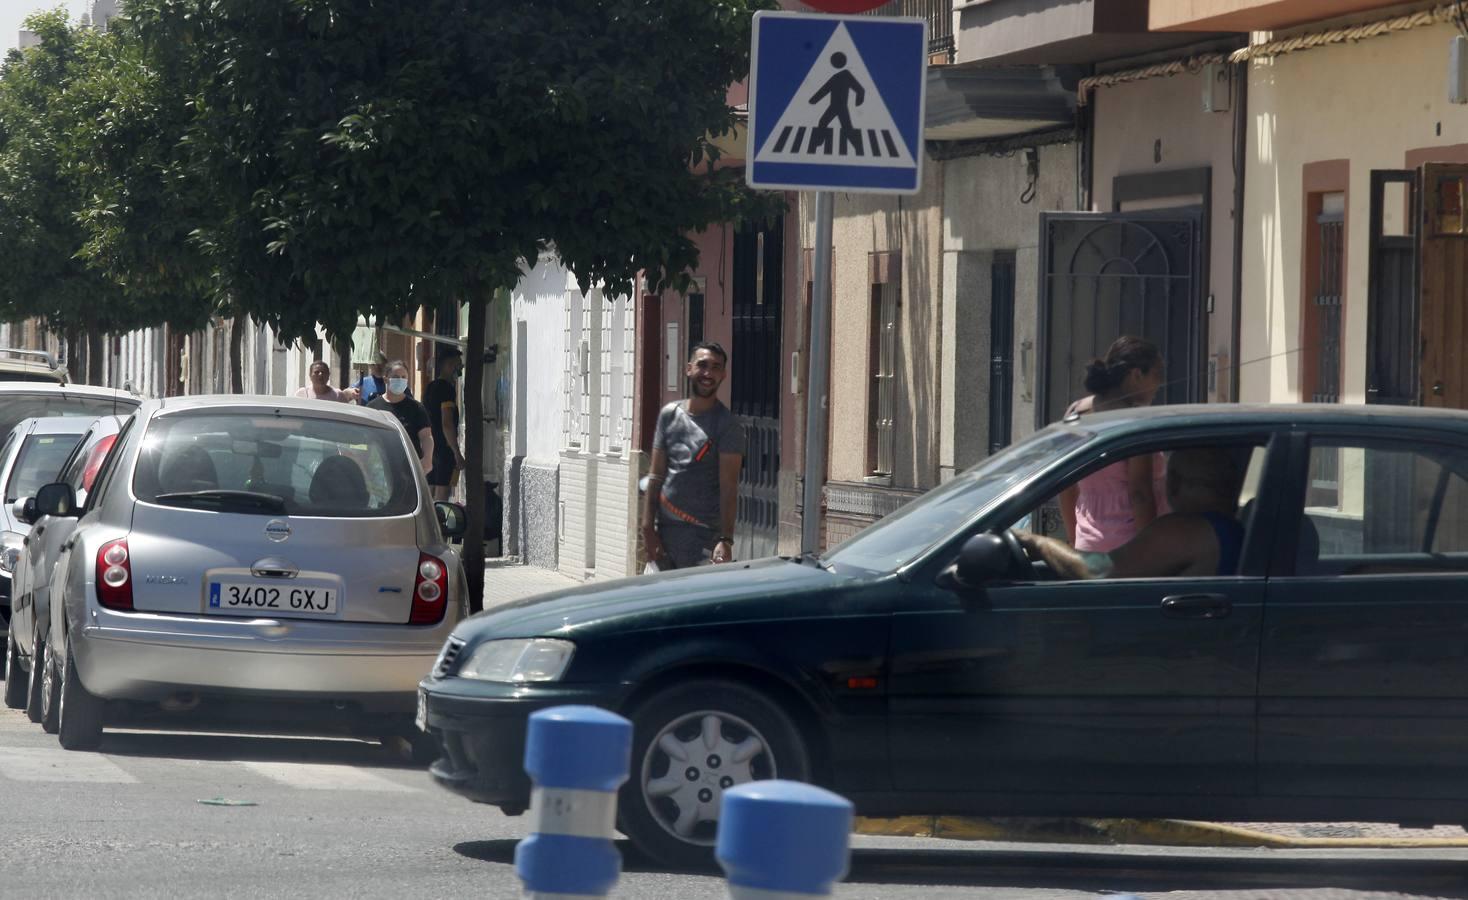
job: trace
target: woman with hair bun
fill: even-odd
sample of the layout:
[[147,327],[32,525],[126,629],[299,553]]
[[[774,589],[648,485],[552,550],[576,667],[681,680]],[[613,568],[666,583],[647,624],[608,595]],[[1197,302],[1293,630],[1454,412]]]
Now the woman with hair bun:
[[[1062,492],[1059,506],[1069,542],[1080,551],[1109,552],[1124,544],[1161,513],[1165,512],[1164,468],[1160,453],[1140,455],[1123,460],[1092,474]],[[1121,336],[1111,346],[1103,358],[1095,359],[1087,366],[1084,387],[1090,394],[1072,404],[1066,413],[1067,417],[1150,405],[1163,382],[1163,359],[1156,345],[1141,337]]]

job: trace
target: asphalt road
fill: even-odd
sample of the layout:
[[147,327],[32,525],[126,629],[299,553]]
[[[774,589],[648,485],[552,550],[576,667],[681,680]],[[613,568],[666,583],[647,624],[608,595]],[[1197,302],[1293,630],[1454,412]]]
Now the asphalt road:
[[[109,732],[100,753],[68,753],[16,711],[0,710],[0,897],[353,898],[519,897],[511,856],[527,822],[453,797],[381,745],[355,741],[136,731]],[[845,900],[888,898],[1078,898],[1130,892],[1141,896],[1244,898],[1468,897],[1468,851],[1382,851],[1372,854],[1315,851],[1187,851],[964,843],[936,840],[856,838],[852,875],[836,894]],[[722,881],[714,875],[658,872],[622,843],[627,868],[614,896],[652,900],[694,900],[726,897]],[[254,805],[210,805],[207,800]]]

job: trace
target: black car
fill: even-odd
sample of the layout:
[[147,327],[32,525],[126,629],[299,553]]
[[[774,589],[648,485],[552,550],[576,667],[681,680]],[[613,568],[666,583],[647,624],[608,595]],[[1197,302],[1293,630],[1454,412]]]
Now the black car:
[[[722,790],[740,782],[777,776],[818,782],[853,799],[860,815],[957,814],[1468,823],[1468,413],[1393,407],[1209,405],[1112,413],[1059,423],[958,476],[817,559],[773,559],[590,585],[488,611],[458,625],[421,690],[427,727],[443,744],[432,775],[449,789],[516,814],[527,807],[530,787],[520,766],[527,713],[552,704],[587,703],[618,711],[635,722],[632,774],[620,797],[619,826],[641,849],[670,864],[698,863],[709,857]],[[1244,537],[1236,571],[1202,577],[1063,580],[1026,557],[1011,529],[1055,530],[1054,499],[1068,484],[1128,457],[1200,447],[1232,449]]]

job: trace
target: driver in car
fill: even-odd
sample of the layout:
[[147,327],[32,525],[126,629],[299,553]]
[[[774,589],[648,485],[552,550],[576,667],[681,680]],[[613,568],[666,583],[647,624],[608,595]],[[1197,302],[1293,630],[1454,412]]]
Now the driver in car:
[[1017,532],[1017,537],[1031,559],[1042,561],[1059,577],[1069,579],[1226,576],[1236,574],[1245,531],[1236,517],[1242,478],[1233,452],[1219,448],[1188,448],[1174,451],[1168,459],[1166,485],[1171,513],[1153,520],[1129,542],[1110,552],[1083,552],[1059,540],[1026,532]]

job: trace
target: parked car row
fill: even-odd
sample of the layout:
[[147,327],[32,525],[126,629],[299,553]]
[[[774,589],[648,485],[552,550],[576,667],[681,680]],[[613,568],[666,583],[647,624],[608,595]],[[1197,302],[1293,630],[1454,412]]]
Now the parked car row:
[[[5,698],[71,749],[96,749],[108,724],[124,721],[203,728],[217,725],[409,738],[421,758],[433,746],[414,726],[415,686],[469,606],[462,566],[447,540],[463,531],[463,509],[433,501],[403,429],[387,414],[352,406],[273,397],[209,396],[145,401],[120,397],[110,414],[73,421],[35,416],[18,424],[0,448],[0,484],[5,484],[0,574],[12,587]],[[0,383],[0,427],[13,396]]]

